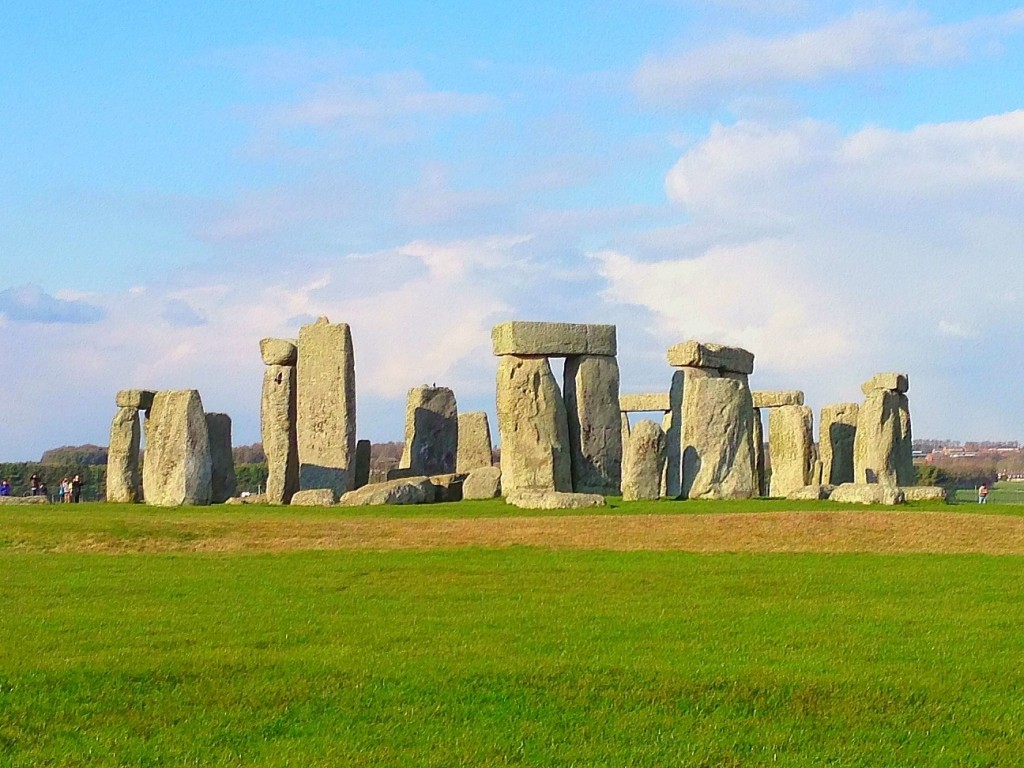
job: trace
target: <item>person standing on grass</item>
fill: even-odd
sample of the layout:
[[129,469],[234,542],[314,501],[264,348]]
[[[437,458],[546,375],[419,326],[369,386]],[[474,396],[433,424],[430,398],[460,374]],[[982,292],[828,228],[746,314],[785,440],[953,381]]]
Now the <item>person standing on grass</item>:
[[11,496],[11,487],[8,481],[5,479],[0,482],[0,496]]
[[72,478],[71,483],[72,503],[80,503],[82,490],[83,482],[79,474],[77,474]]
[[978,489],[978,504],[986,504],[989,492],[989,488],[983,483]]

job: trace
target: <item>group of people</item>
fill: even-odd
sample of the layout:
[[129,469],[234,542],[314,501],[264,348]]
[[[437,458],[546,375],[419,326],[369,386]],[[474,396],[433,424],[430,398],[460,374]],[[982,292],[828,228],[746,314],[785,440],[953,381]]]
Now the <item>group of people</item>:
[[[64,477],[59,485],[57,493],[57,501],[64,503],[80,503],[82,494],[83,482],[80,475],[76,474],[72,478]],[[29,480],[30,496],[50,496],[47,484],[39,475],[34,473]],[[0,482],[0,496],[12,496],[12,487],[9,481],[5,479]]]

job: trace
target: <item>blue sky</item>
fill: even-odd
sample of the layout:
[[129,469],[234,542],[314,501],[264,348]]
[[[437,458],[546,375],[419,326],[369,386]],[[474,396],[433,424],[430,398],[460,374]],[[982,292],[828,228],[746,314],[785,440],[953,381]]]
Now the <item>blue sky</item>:
[[352,324],[356,348],[360,438],[400,440],[406,389],[428,381],[452,385],[464,410],[494,409],[489,327],[510,318],[616,323],[624,392],[667,386],[666,347],[689,338],[740,344],[757,354],[756,388],[802,387],[811,405],[859,399],[859,383],[879,369],[909,372],[915,435],[958,438],[1020,439],[1024,213],[1024,7],[1002,2],[888,4],[791,0],[665,2],[466,3],[32,3],[0,11],[0,341],[9,362],[0,381],[0,460],[27,460],[58,444],[105,443],[117,388],[200,388],[207,409],[233,415],[236,444],[258,440],[261,336],[295,336],[301,323],[320,314]]

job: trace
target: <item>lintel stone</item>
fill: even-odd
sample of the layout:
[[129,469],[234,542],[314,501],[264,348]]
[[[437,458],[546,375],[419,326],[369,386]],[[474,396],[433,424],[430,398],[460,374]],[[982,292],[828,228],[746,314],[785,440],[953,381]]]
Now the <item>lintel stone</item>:
[[149,411],[153,403],[155,392],[148,390],[139,390],[131,389],[118,391],[115,397],[115,404],[120,408],[134,408],[145,411]]
[[897,392],[903,394],[909,390],[909,379],[908,375],[904,373],[888,372],[876,373],[872,378],[862,384],[861,390],[865,396],[869,395],[872,391],[881,390],[887,390]]
[[619,394],[620,412],[667,412],[671,410],[669,393]]
[[517,321],[511,321],[494,326],[492,330],[493,353],[497,356],[513,355],[522,356],[538,355],[560,357],[575,355],[590,355],[613,356],[617,355],[616,330],[615,325],[581,324]]
[[298,350],[295,342],[287,339],[265,338],[260,341],[261,356],[265,365],[285,365],[292,366],[297,364]]
[[754,408],[771,408],[804,404],[804,392],[799,390],[779,390],[775,391],[752,391],[753,402]]
[[667,354],[669,365],[676,368],[687,367],[718,369],[725,372],[731,372],[750,375],[753,371],[754,363],[754,354],[741,348],[718,345],[690,340],[670,347]]

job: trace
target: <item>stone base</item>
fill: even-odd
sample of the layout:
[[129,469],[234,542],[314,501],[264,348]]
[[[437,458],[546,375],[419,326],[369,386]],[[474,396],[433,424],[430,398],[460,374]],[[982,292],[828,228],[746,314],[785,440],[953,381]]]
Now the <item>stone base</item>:
[[784,497],[786,500],[822,500],[829,499],[835,486],[815,484],[806,486],[793,490]]
[[302,490],[293,494],[290,504],[293,506],[332,506],[334,503],[334,491],[328,487],[321,489],[316,489]]
[[420,476],[368,485],[356,490],[345,493],[341,498],[339,504],[345,506],[403,505],[429,503],[433,502],[437,496],[437,489],[430,478]]
[[904,493],[906,502],[917,501],[940,501],[949,503],[949,495],[944,488],[936,486],[910,486],[899,489]]
[[876,484],[867,484],[847,483],[835,487],[830,496],[830,501],[845,503],[874,504],[892,506],[904,503],[905,499],[904,492],[901,488]]
[[49,504],[49,499],[45,496],[0,496],[0,505],[8,504],[11,505],[38,504]]
[[467,500],[478,500],[498,498],[501,494],[501,471],[499,467],[491,466],[474,469],[468,474],[462,485],[462,499]]

